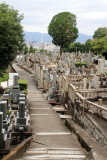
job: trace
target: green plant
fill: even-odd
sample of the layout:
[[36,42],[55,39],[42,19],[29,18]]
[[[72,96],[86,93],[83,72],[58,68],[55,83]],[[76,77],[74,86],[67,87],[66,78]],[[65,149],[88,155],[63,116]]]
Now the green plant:
[[7,81],[9,78],[9,74],[7,73],[1,73],[0,80],[0,82]]
[[19,79],[18,81],[19,87],[20,85],[20,90],[23,91],[27,91],[28,83],[28,81],[26,80]]
[[85,66],[86,68],[87,64],[86,62],[77,62],[75,63],[76,67],[80,67]]
[[73,14],[69,12],[62,12],[58,14],[53,17],[48,27],[48,34],[53,38],[52,42],[56,45],[60,46],[60,55],[62,55],[63,50],[70,45],[70,43],[74,42],[78,37],[78,30],[76,26],[77,22],[76,24],[76,16]]

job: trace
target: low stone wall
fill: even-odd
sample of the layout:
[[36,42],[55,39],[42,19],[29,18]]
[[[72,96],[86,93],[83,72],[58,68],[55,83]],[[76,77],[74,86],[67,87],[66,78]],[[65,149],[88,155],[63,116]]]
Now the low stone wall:
[[88,152],[86,159],[87,160],[107,160],[107,150],[98,142],[93,138],[83,129],[73,121],[68,119],[65,122],[66,127],[72,132],[75,134],[82,147],[86,149]]
[[3,158],[1,159],[4,160],[14,160],[20,158],[29,146],[32,139],[32,137],[30,137],[28,138],[22,142],[22,143],[18,145],[8,154]]
[[91,117],[91,115],[88,115],[90,114],[84,112],[83,114],[83,110],[79,104],[80,103],[73,103],[70,101],[68,101],[68,108],[70,108],[70,113],[72,116],[73,120],[83,128],[98,141],[98,142],[107,147],[107,138],[104,134],[96,124]]

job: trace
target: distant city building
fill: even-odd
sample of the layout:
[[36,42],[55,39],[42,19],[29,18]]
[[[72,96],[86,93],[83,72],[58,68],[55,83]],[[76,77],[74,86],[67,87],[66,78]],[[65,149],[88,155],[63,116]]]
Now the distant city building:
[[44,43],[43,40],[43,36],[41,42],[31,41],[29,41],[25,42],[28,48],[30,48],[31,45],[33,48],[41,50],[42,49],[47,50],[49,52],[54,52],[52,51],[57,52],[59,52],[60,48],[59,46],[56,46],[52,43]]

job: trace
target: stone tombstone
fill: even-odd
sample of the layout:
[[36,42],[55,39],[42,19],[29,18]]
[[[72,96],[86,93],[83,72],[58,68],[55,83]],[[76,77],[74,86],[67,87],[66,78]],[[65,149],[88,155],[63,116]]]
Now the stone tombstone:
[[75,65],[75,61],[72,61],[71,64],[72,64],[72,68],[73,68],[77,67]]
[[105,72],[105,59],[99,59],[98,62],[98,73],[100,74]]
[[92,82],[91,81],[88,82],[89,86],[88,84],[88,89],[92,89],[91,88],[92,83],[91,85]]
[[95,85],[94,79],[95,78],[93,78],[90,83],[91,83],[91,88],[94,88],[94,83]]
[[48,69],[46,69],[45,72],[45,79],[48,83],[50,80],[50,75]]
[[87,64],[88,66],[90,61],[89,57],[88,56],[87,58],[86,56],[85,61]]
[[94,70],[92,69],[90,69],[90,74],[94,74]]
[[105,67],[107,67],[107,60],[105,60]]
[[70,69],[70,74],[74,74],[74,70],[71,66]]
[[56,82],[57,74],[55,70],[53,73],[53,76],[52,87],[56,88]]
[[7,106],[7,101],[0,101],[0,112],[3,112],[3,120],[7,119],[6,118],[6,114]]
[[[10,107],[9,103],[10,99],[10,95],[8,93],[4,93],[3,96],[3,101],[7,101],[7,109],[11,108]],[[9,92],[9,91],[8,90],[8,92]]]
[[62,66],[62,62],[60,58],[59,62],[59,66]]
[[13,80],[13,86],[18,86],[18,75],[14,75]]
[[70,69],[68,67],[66,70],[66,74],[67,76],[70,72]]
[[20,118],[24,118],[25,116],[25,103],[26,102],[22,101],[20,102],[19,103],[19,107],[18,112],[19,110],[19,116]]
[[82,72],[83,74],[85,70],[85,66],[83,65],[82,65]]
[[89,61],[92,61],[92,54],[89,54],[88,58],[89,56]]
[[76,73],[79,75],[81,75],[81,72],[79,71]]
[[83,89],[87,89],[87,78],[83,78]]
[[98,105],[102,106],[103,102],[102,99],[98,99]]
[[[74,74],[77,75],[78,73],[78,68],[75,68],[74,70]],[[79,73],[80,75],[80,72]]]
[[95,74],[92,80],[92,87],[96,89],[99,88],[100,83],[98,75],[97,77]]
[[[83,57],[81,57],[81,61],[82,63],[85,62],[85,58]],[[79,61],[79,60],[78,59],[78,61]]]
[[103,80],[103,86],[106,86],[107,84],[107,82]]
[[3,112],[0,112],[0,133],[2,133],[3,123]]
[[46,55],[45,60],[46,65],[48,63],[49,63],[48,57]]
[[96,85],[96,89],[98,89],[100,87],[101,81],[97,81]]
[[68,58],[66,56],[65,63],[68,64]]

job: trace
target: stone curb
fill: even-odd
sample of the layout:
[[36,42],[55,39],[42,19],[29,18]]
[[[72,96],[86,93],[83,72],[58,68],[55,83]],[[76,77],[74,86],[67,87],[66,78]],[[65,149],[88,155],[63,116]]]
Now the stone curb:
[[86,159],[89,160],[107,160],[107,150],[103,147],[105,146],[102,146],[83,129],[73,121],[68,119],[65,122],[66,127],[77,136],[78,140],[82,146],[83,147],[89,152]]

